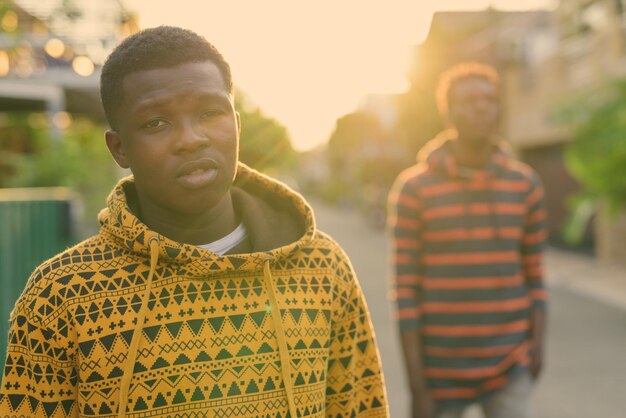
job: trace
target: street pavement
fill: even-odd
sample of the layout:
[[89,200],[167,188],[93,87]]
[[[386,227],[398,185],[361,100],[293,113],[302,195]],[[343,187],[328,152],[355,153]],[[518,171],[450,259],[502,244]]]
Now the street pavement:
[[[546,355],[544,371],[536,387],[533,407],[536,418],[626,418],[626,269],[603,266],[587,256],[549,249],[546,258],[547,282],[550,294]],[[370,227],[357,211],[343,208],[338,209],[313,201],[318,227],[332,236],[342,245],[350,257],[364,292],[371,313],[382,358],[392,418],[409,418],[409,399],[396,326],[392,317],[388,281],[389,274],[387,241],[384,231]],[[477,418],[482,416],[477,406],[467,410],[464,418]]]

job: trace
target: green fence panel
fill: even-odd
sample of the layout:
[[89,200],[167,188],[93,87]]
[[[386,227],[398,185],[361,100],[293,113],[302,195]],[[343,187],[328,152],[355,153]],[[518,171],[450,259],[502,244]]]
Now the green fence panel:
[[72,243],[72,223],[71,214],[72,196],[66,188],[30,188],[14,189],[0,189],[0,370],[3,370],[6,356],[9,316],[31,273],[40,263],[60,252]]

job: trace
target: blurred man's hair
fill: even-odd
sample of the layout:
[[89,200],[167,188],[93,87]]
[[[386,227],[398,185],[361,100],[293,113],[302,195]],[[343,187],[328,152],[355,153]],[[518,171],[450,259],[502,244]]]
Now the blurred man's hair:
[[464,79],[477,77],[485,79],[496,86],[499,84],[499,78],[496,70],[492,66],[477,62],[465,62],[452,66],[441,74],[436,90],[436,96],[437,104],[440,114],[445,117],[448,113],[451,94],[456,83]]
[[117,124],[115,118],[116,111],[123,101],[122,84],[125,77],[134,72],[153,69],[174,67],[182,64],[209,61],[215,64],[221,73],[226,88],[232,95],[233,91],[232,77],[230,67],[219,51],[204,38],[192,31],[178,27],[166,26],[161,26],[143,30],[125,39],[108,57],[102,69],[100,80],[100,93],[105,115],[112,129],[117,129]]

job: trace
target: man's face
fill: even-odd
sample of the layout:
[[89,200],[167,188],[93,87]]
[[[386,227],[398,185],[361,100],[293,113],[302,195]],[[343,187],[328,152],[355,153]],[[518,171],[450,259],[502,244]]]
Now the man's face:
[[497,88],[494,84],[482,77],[469,77],[458,81],[452,86],[449,97],[449,119],[453,126],[457,129],[460,139],[470,142],[477,142],[488,141],[497,124],[499,108]]
[[199,215],[218,206],[228,193],[236,172],[240,126],[238,113],[234,111],[233,99],[226,87],[218,67],[210,61],[195,63],[187,63],[175,67],[146,70],[129,74],[123,81],[123,101],[116,114],[118,125],[117,131],[107,131],[106,136],[107,144],[116,162],[123,168],[130,168],[135,178],[135,182],[143,214],[150,211],[180,218],[189,215]]

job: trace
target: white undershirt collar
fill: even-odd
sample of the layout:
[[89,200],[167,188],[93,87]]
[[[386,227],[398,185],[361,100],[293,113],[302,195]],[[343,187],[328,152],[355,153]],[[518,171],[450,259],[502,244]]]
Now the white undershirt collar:
[[230,233],[222,238],[213,242],[207,244],[199,245],[197,246],[215,253],[219,255],[223,255],[244,241],[247,235],[247,231],[243,223],[240,223],[238,227]]

